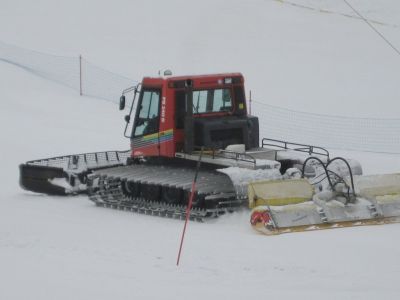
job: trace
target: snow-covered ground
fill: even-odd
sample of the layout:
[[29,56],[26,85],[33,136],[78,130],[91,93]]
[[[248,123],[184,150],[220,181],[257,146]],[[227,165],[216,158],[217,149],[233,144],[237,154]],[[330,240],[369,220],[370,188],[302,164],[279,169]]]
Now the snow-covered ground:
[[[21,190],[18,185],[18,164],[30,159],[80,152],[128,148],[129,141],[122,137],[123,117],[114,104],[96,99],[77,96],[75,92],[0,61],[0,119],[2,171],[0,175],[0,299],[200,299],[261,297],[283,299],[339,299],[399,299],[400,289],[396,280],[400,274],[399,224],[282,235],[274,237],[260,236],[251,230],[248,211],[228,215],[206,224],[190,223],[180,267],[174,266],[183,222],[97,208],[83,196],[65,198],[39,195]],[[0,40],[45,52],[69,55],[81,53],[97,64],[137,79],[145,75],[155,75],[159,69],[171,68],[176,74],[233,71],[243,72],[254,95],[260,101],[289,108],[320,113],[340,113],[355,116],[399,117],[400,59],[361,21],[340,15],[351,12],[342,1],[292,0],[288,2],[339,12],[328,14],[271,0],[238,1],[206,0],[194,2],[180,0],[160,1],[133,1],[123,0],[108,2],[70,0],[61,3],[48,0],[36,1],[1,0],[0,5]],[[399,26],[400,4],[394,0],[370,1],[352,0],[352,4],[371,19]],[[352,157],[359,160],[368,174],[400,171],[400,156],[353,152],[345,153],[333,150],[334,154]],[[396,46],[400,47],[400,29],[394,26],[376,25]]]

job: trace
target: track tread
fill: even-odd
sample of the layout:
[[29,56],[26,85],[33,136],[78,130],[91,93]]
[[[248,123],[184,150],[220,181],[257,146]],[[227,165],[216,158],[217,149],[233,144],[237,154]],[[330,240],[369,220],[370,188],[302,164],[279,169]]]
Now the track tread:
[[[182,189],[185,193],[190,193],[191,179],[194,175],[194,170],[165,166],[131,165],[127,166],[117,167],[94,172],[88,179],[88,189],[89,199],[94,202],[97,206],[106,207],[149,215],[159,216],[176,219],[185,219],[186,215],[187,206],[180,204],[172,204],[164,202],[150,201],[141,197],[133,197],[125,194],[122,187],[122,182],[138,183],[163,187]],[[198,195],[211,195],[222,194],[228,192],[234,192],[234,188],[229,178],[224,174],[213,171],[201,171],[199,176],[198,189],[197,191]],[[196,207],[192,208],[190,215],[191,220],[202,222],[205,218],[215,217],[228,211],[233,211],[240,206],[225,207],[218,205],[215,207],[208,208],[204,207]]]

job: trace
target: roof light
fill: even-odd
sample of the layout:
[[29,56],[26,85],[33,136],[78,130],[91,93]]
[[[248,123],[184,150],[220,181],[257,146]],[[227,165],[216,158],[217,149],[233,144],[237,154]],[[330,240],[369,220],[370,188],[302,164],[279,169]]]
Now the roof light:
[[225,84],[232,84],[232,78],[225,78],[224,81]]

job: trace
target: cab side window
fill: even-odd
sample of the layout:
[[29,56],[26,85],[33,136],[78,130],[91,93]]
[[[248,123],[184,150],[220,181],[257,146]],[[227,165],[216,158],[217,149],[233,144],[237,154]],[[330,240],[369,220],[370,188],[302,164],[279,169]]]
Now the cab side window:
[[209,89],[207,90],[197,90],[193,91],[193,114],[197,114],[210,113],[225,111],[232,111],[232,103],[231,94],[229,89]]

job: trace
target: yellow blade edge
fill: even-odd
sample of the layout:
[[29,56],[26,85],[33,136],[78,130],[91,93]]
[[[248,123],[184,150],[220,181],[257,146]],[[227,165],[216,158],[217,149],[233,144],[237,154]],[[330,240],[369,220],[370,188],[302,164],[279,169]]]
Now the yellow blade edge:
[[353,227],[363,226],[382,225],[387,224],[400,223],[400,217],[385,217],[387,218],[365,219],[367,220],[348,221],[331,223],[327,223],[311,225],[298,226],[279,228],[275,228],[271,226],[265,226],[261,221],[252,226],[252,228],[261,233],[265,235],[277,235],[287,233],[303,232],[320,230],[333,229]]

